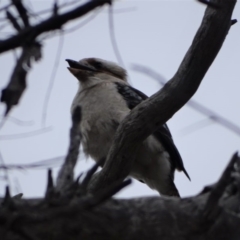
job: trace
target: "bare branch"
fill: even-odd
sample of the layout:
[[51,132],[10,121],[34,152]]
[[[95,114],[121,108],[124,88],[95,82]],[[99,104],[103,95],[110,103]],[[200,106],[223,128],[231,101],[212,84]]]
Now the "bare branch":
[[[30,16],[39,17],[39,15],[48,14],[52,12],[52,9],[48,9],[50,8],[46,9],[36,12],[29,12],[29,14]],[[71,1],[67,2],[67,1],[63,3],[58,5],[59,10],[60,9],[64,9],[62,8],[68,7],[73,5],[77,5],[75,4],[79,3],[79,0],[75,0]]]
[[[8,186],[10,186],[10,179],[8,175],[8,172],[6,168],[2,169],[4,170],[4,175],[3,179],[7,182]],[[6,167],[3,157],[1,151],[0,153],[0,162],[2,166]]]
[[47,199],[51,198],[52,195],[54,190],[54,185],[52,175],[52,171],[50,168],[48,171],[47,182],[47,186],[45,194],[45,199]]
[[91,21],[99,14],[101,9],[100,8],[98,9],[93,12],[92,13],[89,17],[85,19],[76,25],[68,29],[64,29],[63,32],[64,34],[68,34],[73,32],[84,26]]
[[0,42],[0,53],[19,47],[24,44],[27,38],[30,41],[34,40],[36,37],[45,32],[50,31],[57,29],[60,29],[62,25],[69,21],[80,17],[91,11],[96,8],[101,6],[107,3],[110,3],[110,0],[100,0],[96,1],[90,1],[65,13],[53,16],[50,18],[37,24],[37,25],[26,28],[17,34],[7,39]]
[[93,175],[97,170],[99,166],[103,166],[103,165],[105,161],[105,159],[102,159],[100,160],[96,163],[95,163],[93,167],[89,170],[88,171],[86,175],[81,184],[83,188],[87,189],[89,183],[93,176]]
[[234,0],[215,0],[216,4],[220,4],[222,8],[216,9],[211,7],[207,7],[201,26],[195,36],[192,44],[184,58],[178,70],[174,76],[160,91],[137,106],[131,112],[123,121],[119,127],[115,136],[113,144],[109,152],[107,160],[94,186],[90,190],[94,192],[107,186],[115,182],[121,182],[129,173],[139,147],[142,141],[159,127],[170,119],[194,94],[197,90],[203,78],[219,51],[228,32],[231,25],[231,17],[236,1]]
[[27,9],[26,9],[21,0],[12,0],[12,3],[16,8],[26,28],[27,27],[29,26],[29,21]]
[[42,134],[48,132],[52,130],[52,127],[45,127],[47,128],[42,128],[34,131],[28,132],[17,134],[0,135],[0,141],[5,140],[11,140],[20,139],[24,138],[31,137]]
[[[11,77],[10,81],[8,85],[5,89],[2,90],[1,101],[5,103],[6,105],[5,117],[7,115],[14,105],[17,105],[21,96],[23,93],[26,87],[26,78],[27,74],[31,67],[31,61],[33,60],[38,61],[41,57],[41,46],[40,44],[36,42],[32,43],[33,42],[28,42],[29,45],[25,45],[22,50],[22,54],[18,60]],[[26,43],[26,38],[25,41]]]
[[214,220],[217,216],[220,210],[219,201],[223,194],[228,184],[229,185],[231,182],[232,174],[234,171],[234,166],[237,161],[239,161],[240,157],[239,159],[238,153],[235,153],[232,158],[228,165],[217,184],[212,189],[207,201],[204,211],[205,217],[209,219]]
[[[22,126],[32,126],[34,123],[35,122],[31,120],[29,121],[25,121],[12,116],[9,116],[8,114],[7,119],[7,120],[17,125]],[[0,114],[0,117],[4,117],[4,115],[1,116]]]
[[14,16],[12,14],[10,11],[6,11],[6,14],[7,18],[11,23],[14,28],[18,31],[22,30],[21,29],[21,27]]
[[18,170],[35,169],[45,169],[51,167],[58,166],[63,162],[64,158],[64,156],[61,156],[57,157],[45,160],[38,161],[31,163],[25,164],[21,163],[15,164],[3,164],[3,162],[0,166],[0,171],[1,169],[10,171],[11,170]]
[[[21,27],[11,13],[7,11],[7,16],[16,30],[17,29],[19,33],[12,37],[0,42],[0,53],[13,49],[17,47],[23,46],[22,54],[18,61],[14,70],[12,76],[8,85],[2,92],[1,101],[6,104],[6,108],[5,115],[7,115],[14,105],[17,105],[26,87],[26,77],[29,70],[31,66],[30,64],[31,58],[35,58],[37,61],[41,56],[41,48],[40,44],[36,42],[36,37],[43,33],[50,31],[61,28],[61,26],[70,20],[74,19],[83,15],[99,6],[101,6],[106,3],[110,3],[110,0],[105,0],[91,1],[73,10],[67,12],[63,14],[55,14],[51,17],[44,21],[32,27],[29,25],[28,14],[26,9],[23,5],[20,0],[12,0],[14,5],[19,13],[21,18],[25,25],[25,29],[24,27],[21,31]],[[53,80],[51,80],[49,88],[44,105],[44,109],[47,110],[47,105],[53,83]],[[46,111],[43,114],[43,122],[45,121]],[[52,79],[54,79],[54,75],[56,72],[54,68]],[[57,69],[57,64],[55,64],[55,68]]]
[[7,206],[11,205],[12,202],[10,192],[8,185],[5,189],[5,194],[2,204],[3,205],[9,207]]
[[[211,120],[215,122],[228,129],[234,133],[240,136],[240,128],[232,122],[221,116],[212,110],[204,106],[196,101],[192,99],[191,99],[185,104],[188,106],[201,113],[209,118],[208,120]],[[134,64],[132,69],[136,71],[140,72],[149,76],[158,81],[161,85],[165,85],[166,83],[165,79],[159,74],[151,69],[145,66],[140,65],[138,64]]]
[[73,184],[73,179],[74,175],[73,171],[77,161],[79,152],[79,148],[81,141],[81,136],[79,132],[79,124],[81,120],[81,109],[78,105],[74,110],[73,114],[72,115],[72,127],[70,131],[70,144],[67,156],[66,157],[65,161],[60,170],[57,179],[56,189],[60,192],[62,192],[67,188]]

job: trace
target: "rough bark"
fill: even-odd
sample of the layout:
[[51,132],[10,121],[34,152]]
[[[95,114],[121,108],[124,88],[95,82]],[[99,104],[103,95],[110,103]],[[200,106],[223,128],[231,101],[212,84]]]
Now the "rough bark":
[[162,239],[173,240],[194,239],[201,240],[224,239],[238,240],[240,236],[240,217],[239,212],[240,180],[240,158],[235,154],[229,164],[218,183],[213,186],[206,189],[196,197],[181,199],[172,197],[153,197],[124,200],[115,200],[111,199],[101,203],[113,194],[113,189],[102,194],[91,195],[87,194],[84,186],[74,183],[64,196],[60,197],[55,194],[50,197],[43,199],[22,200],[11,198],[8,191],[2,201],[2,205],[0,213],[0,233],[1,239],[7,240],[38,239],[52,240],[79,239],[89,240],[116,239],[132,240],[147,239]]
[[109,152],[107,160],[102,171],[90,187],[90,192],[98,191],[108,185],[117,182],[122,181],[130,172],[131,167],[135,158],[135,154],[142,141],[159,127],[170,119],[194,94],[197,90],[207,71],[220,50],[231,25],[231,18],[236,0],[216,0],[212,2],[218,7],[207,6],[201,25],[198,30],[189,49],[176,73],[171,80],[170,79],[161,90],[148,99],[144,101],[131,111],[131,113],[127,116],[119,127],[115,137],[114,142]]

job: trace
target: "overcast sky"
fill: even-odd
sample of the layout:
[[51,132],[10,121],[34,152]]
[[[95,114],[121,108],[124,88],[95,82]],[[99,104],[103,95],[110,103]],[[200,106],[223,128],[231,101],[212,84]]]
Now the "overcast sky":
[[[88,57],[97,57],[117,62],[110,38],[108,6],[77,20],[73,21],[64,27],[65,31],[72,28],[94,15],[94,19],[76,30],[61,37],[56,34],[40,36],[46,38],[43,42],[43,57],[41,61],[35,64],[28,77],[28,88],[17,107],[9,115],[24,121],[26,126],[20,126],[9,120],[0,131],[0,151],[5,164],[25,164],[57,157],[63,158],[67,151],[69,138],[70,118],[70,106],[78,87],[77,81],[67,70],[66,58],[77,60]],[[194,36],[201,22],[205,10],[205,6],[193,0],[157,1],[125,1],[117,1],[114,7],[114,30],[119,50],[125,67],[128,71],[132,85],[150,96],[160,89],[160,85],[149,77],[132,70],[132,64],[140,64],[151,68],[159,73],[167,80],[173,76],[191,43]],[[233,153],[240,149],[240,136],[223,127],[218,124],[207,121],[205,116],[186,105],[169,120],[168,124],[177,147],[182,156],[186,168],[192,180],[190,183],[183,173],[176,173],[175,181],[181,196],[191,196],[201,191],[203,187],[217,181]],[[198,91],[194,96],[193,99],[240,126],[240,97],[239,93],[240,85],[240,24],[238,23],[231,28],[220,52],[205,77]],[[33,197],[42,196],[45,190],[47,169],[30,169],[9,171],[8,175],[12,194],[23,192],[26,197]],[[42,120],[44,99],[47,91],[57,56],[58,66],[48,106],[45,127],[49,127],[45,133],[31,137],[9,139],[9,135],[14,134],[26,133],[43,128]],[[5,88],[16,60],[12,51],[1,55],[0,61],[1,71],[0,88]],[[134,183],[117,195],[124,197],[156,195],[159,193],[150,189],[144,184],[134,181]],[[50,1],[32,1],[27,1],[29,7],[35,11],[50,8]],[[90,159],[86,160],[81,153],[80,158],[76,171],[76,175],[88,169],[94,162]],[[4,38],[13,32],[7,28],[0,31],[0,37]],[[240,18],[240,6],[238,2],[232,18]],[[7,182],[0,178],[0,195],[4,192]],[[4,106],[0,104],[0,112],[4,113]],[[1,1],[0,8],[5,5],[6,1]],[[54,168],[54,174],[56,175],[58,168]],[[0,171],[0,177],[4,176],[4,172]],[[61,163],[58,158],[55,162]]]

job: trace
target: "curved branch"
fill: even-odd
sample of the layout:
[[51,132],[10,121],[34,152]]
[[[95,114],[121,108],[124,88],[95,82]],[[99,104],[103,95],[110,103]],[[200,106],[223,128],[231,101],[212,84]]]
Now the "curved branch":
[[[239,136],[240,136],[240,127],[219,114],[196,101],[192,99],[190,99],[186,104],[190,107],[202,114],[208,117],[208,118],[203,120],[210,120],[226,128]],[[145,66],[137,64],[134,64],[132,68],[132,69],[136,71],[144,74],[152,78],[162,85],[165,85],[166,81],[165,80],[161,75],[149,68]]]
[[91,186],[90,191],[97,191],[109,185],[123,180],[129,173],[139,146],[142,141],[159,127],[170,119],[194,94],[197,90],[204,76],[220,50],[222,45],[231,25],[231,17],[236,1],[237,0],[216,0],[215,3],[220,7],[216,9],[211,7],[207,7],[202,23],[195,36],[193,41],[180,66],[173,78],[158,92],[148,99],[139,105],[127,116],[119,127],[115,137],[114,142],[109,152],[107,160],[99,176]]

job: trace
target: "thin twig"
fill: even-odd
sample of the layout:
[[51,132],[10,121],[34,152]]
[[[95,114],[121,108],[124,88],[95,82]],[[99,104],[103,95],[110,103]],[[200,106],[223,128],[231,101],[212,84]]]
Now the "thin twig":
[[114,9],[113,13],[116,14],[120,14],[130,12],[136,11],[137,9],[137,7],[135,6],[131,7],[128,7],[124,8]]
[[48,170],[47,181],[47,185],[46,189],[45,196],[46,199],[51,198],[51,194],[52,195],[54,190],[54,186],[52,174],[52,170],[50,169]]
[[[196,101],[191,99],[185,104],[188,106],[208,117],[211,120],[226,128],[232,132],[240,136],[240,128],[236,125],[228,120],[222,116],[221,116],[215,112],[199,103]],[[164,77],[163,77],[159,74],[153,70],[145,66],[140,65],[138,64],[134,64],[132,67],[133,70],[139,72],[140,72],[156,80],[163,86],[165,85],[167,81],[166,81]]]
[[57,49],[57,53],[55,59],[54,65],[52,71],[47,90],[44,100],[42,115],[42,126],[45,127],[47,115],[48,105],[50,98],[52,90],[54,85],[54,81],[56,76],[59,65],[60,60],[64,42],[64,35],[60,35],[59,40],[58,46]]
[[209,125],[214,123],[210,118],[207,118],[203,119],[197,122],[194,122],[194,123],[187,126],[182,129],[181,128],[181,133],[184,135],[186,135],[198,130],[200,130],[205,127],[209,126]]
[[8,171],[13,170],[17,170],[34,169],[40,169],[38,168],[45,169],[50,167],[59,166],[63,161],[65,156],[60,156],[58,157],[57,157],[45,160],[38,161],[31,163],[26,164],[22,163],[14,164],[7,164],[0,165],[0,169],[3,169]]
[[0,136],[0,140],[12,140],[26,138],[35,136],[46,133],[52,130],[52,127],[50,126],[48,127],[42,128],[34,131],[23,133],[17,134],[1,135]]
[[231,182],[231,176],[234,170],[234,165],[239,159],[238,153],[235,153],[229,163],[218,182],[217,183],[211,191],[211,192],[208,198],[206,205],[205,204],[204,215],[209,219],[216,219],[216,216],[220,209],[219,208],[219,203],[218,205],[219,200],[222,196],[228,184],[229,185]]
[[25,27],[28,27],[29,25],[29,19],[27,10],[23,4],[23,2],[18,0],[12,0],[13,5],[17,8],[16,9],[18,12],[23,23],[24,23]]
[[[4,171],[4,179],[7,183],[9,187],[10,185],[10,179],[8,173],[9,172],[5,169],[3,169]],[[0,163],[3,165],[1,166],[6,166],[2,155],[0,151]]]
[[116,57],[119,64],[120,65],[123,67],[124,67],[124,65],[120,52],[118,48],[117,42],[115,37],[114,26],[113,9],[113,5],[109,5],[109,27],[110,37],[113,49]]
[[[27,121],[21,120],[15,117],[7,115],[9,116],[5,117],[7,118],[7,121],[9,121],[17,125],[22,126],[31,126],[35,123],[34,122],[33,120]],[[0,117],[4,118],[4,115],[0,115]]]
[[89,169],[87,173],[81,184],[81,185],[83,188],[87,188],[90,181],[91,181],[93,174],[97,171],[98,167],[103,165],[105,160],[106,159],[103,159],[99,160],[97,163],[96,162],[92,168]]
[[[52,9],[48,9],[50,8],[46,9],[45,9],[35,13],[33,12],[32,14],[30,11],[29,15],[32,16],[37,17],[35,16],[39,17],[39,15],[44,14],[48,14],[52,12]],[[62,3],[64,4],[59,4],[58,8],[61,9],[66,8],[64,7],[68,7],[75,4],[79,3],[79,0],[73,0],[75,1],[68,2]]]
[[17,21],[17,20],[10,11],[6,11],[6,15],[8,20],[10,21],[12,25],[15,29],[16,30],[19,32],[21,29],[21,27]]
[[78,106],[73,110],[72,117],[72,126],[70,130],[70,142],[68,152],[64,162],[58,174],[57,179],[56,189],[60,192],[62,192],[74,183],[74,168],[76,164],[78,157],[79,152],[79,148],[81,141],[81,134],[79,130],[79,124],[81,120],[81,110],[80,106]]
[[51,32],[47,34],[41,38],[40,37],[40,41],[41,41],[55,37],[59,36],[60,35],[65,34],[63,35],[71,33],[79,29],[84,26],[95,18],[102,10],[100,7],[99,9],[98,9],[94,11],[93,10],[93,14],[89,16],[89,17],[82,21],[78,24],[71,28],[67,29],[62,29],[61,31],[57,31],[57,33],[55,32]]
[[73,32],[84,26],[95,18],[102,10],[101,8],[98,9],[92,12],[92,14],[87,18],[75,26],[71,28],[64,30],[63,29],[64,34],[72,33]]

